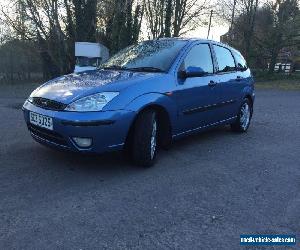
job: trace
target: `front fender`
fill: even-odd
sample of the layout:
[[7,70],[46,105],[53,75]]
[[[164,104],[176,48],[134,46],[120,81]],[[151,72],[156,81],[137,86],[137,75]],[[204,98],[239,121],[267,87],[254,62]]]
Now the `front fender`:
[[243,98],[239,101],[242,101],[246,96],[250,96],[252,100],[253,104],[255,99],[255,94],[254,87],[253,85],[249,85],[243,88],[241,98]]
[[176,124],[177,115],[177,106],[176,104],[168,95],[159,93],[148,93],[137,97],[127,105],[126,105],[125,109],[128,110],[138,113],[142,110],[152,105],[156,105],[161,107],[164,108],[169,115],[170,120],[172,127]]

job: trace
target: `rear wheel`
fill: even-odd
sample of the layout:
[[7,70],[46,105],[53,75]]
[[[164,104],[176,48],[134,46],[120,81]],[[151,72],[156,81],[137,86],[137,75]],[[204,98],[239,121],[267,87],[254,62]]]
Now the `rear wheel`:
[[158,125],[157,115],[154,110],[147,110],[140,114],[136,121],[135,126],[133,137],[132,148],[132,158],[135,164],[146,167],[150,167],[154,164],[157,152]]
[[236,120],[235,123],[231,124],[231,129],[236,132],[246,132],[248,129],[249,128],[252,116],[253,109],[252,104],[248,98],[245,98],[240,108],[240,110]]

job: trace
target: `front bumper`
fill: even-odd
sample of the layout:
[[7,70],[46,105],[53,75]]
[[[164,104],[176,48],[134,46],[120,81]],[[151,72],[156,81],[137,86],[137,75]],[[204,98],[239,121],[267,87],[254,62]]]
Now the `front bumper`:
[[[46,110],[38,107],[26,101],[22,108],[27,126],[33,138],[40,143],[52,147],[69,150],[77,152],[84,152],[99,153],[122,149],[124,145],[128,132],[136,113],[133,111],[123,110],[99,112],[78,112],[58,111]],[[41,128],[31,124],[30,122],[29,115],[30,111],[53,118],[53,131]],[[88,148],[80,148],[73,140],[74,137],[88,138],[92,138],[92,145]]]

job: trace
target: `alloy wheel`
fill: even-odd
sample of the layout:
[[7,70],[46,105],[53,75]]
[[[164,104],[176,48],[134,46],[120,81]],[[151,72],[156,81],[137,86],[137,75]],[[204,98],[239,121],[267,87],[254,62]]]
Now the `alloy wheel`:
[[151,159],[153,159],[155,155],[157,143],[157,123],[155,119],[153,122],[152,128],[151,141]]
[[250,107],[248,103],[244,103],[241,109],[240,118],[240,124],[244,131],[245,130],[246,130],[249,124],[251,115]]

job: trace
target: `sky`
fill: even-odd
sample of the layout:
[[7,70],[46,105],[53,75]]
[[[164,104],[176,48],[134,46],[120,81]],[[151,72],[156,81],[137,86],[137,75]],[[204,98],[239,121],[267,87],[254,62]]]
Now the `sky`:
[[[211,26],[210,34],[208,38],[209,39],[213,40],[220,41],[220,36],[224,34],[228,31],[229,27],[228,26],[224,24],[224,26],[216,25],[212,27]],[[193,31],[192,31],[187,35],[190,37],[207,38],[208,28],[209,27],[201,27],[197,29]]]

